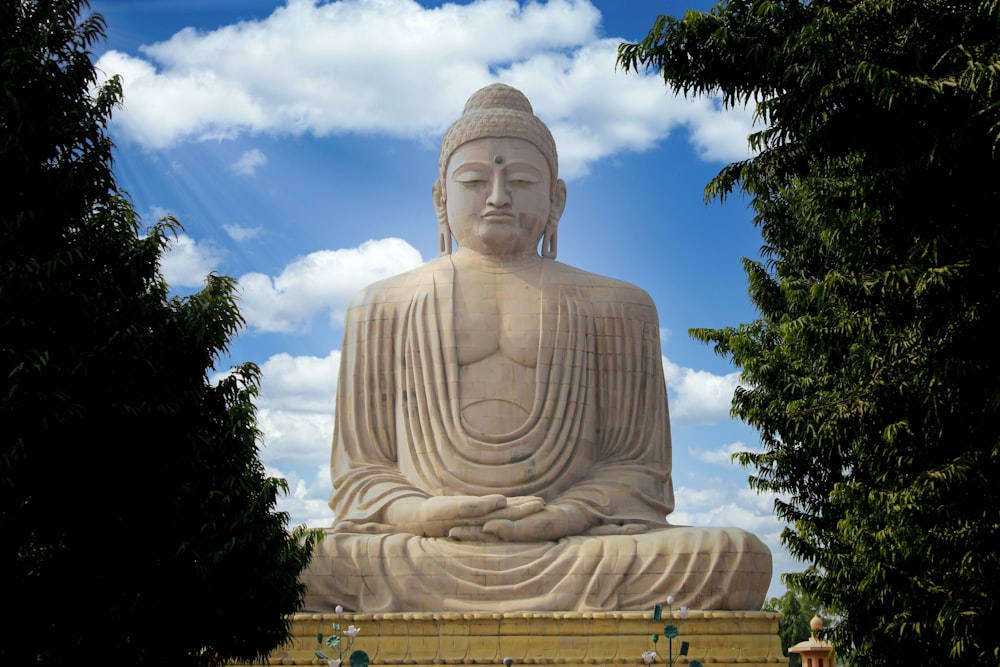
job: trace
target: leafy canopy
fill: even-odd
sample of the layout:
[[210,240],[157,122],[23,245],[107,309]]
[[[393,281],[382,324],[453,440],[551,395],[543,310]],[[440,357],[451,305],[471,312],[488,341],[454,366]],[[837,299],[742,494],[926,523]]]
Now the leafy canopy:
[[298,609],[302,592],[297,576],[309,559],[311,535],[287,533],[287,516],[274,510],[283,481],[268,478],[259,459],[254,403],[260,373],[253,364],[243,364],[215,383],[208,378],[243,322],[235,301],[233,280],[210,274],[202,291],[187,297],[171,297],[157,264],[177,223],[169,218],[144,231],[129,199],[116,187],[107,123],[122,94],[117,78],[99,86],[89,50],[105,33],[101,16],[82,17],[84,0],[37,0],[0,3],[0,170],[5,182],[0,218],[0,474],[0,588],[8,612],[0,655],[2,664],[66,664],[97,656],[109,664],[209,665],[231,658],[261,659],[289,635],[285,615]]
[[625,70],[658,70],[669,88],[687,95],[716,94],[728,106],[754,105],[763,127],[749,138],[755,157],[726,166],[706,188],[708,197],[747,193],[763,238],[761,261],[744,260],[759,320],[741,325],[691,332],[742,367],[742,386],[734,397],[733,412],[759,431],[765,452],[740,456],[754,471],[751,486],[781,495],[775,512],[789,524],[782,542],[809,567],[787,579],[841,619],[831,633],[838,651],[859,664],[998,664],[1000,644],[993,629],[1000,586],[1000,506],[995,481],[1000,478],[1000,377],[993,316],[1000,306],[1000,224],[1000,78],[1000,4],[995,0],[731,0],[706,13],[688,12],[682,19],[660,16],[643,42],[620,45],[618,62]]

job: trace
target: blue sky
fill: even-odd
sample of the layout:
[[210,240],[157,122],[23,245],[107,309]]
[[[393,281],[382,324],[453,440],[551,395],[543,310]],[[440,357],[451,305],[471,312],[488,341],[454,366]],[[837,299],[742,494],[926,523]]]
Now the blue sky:
[[729,161],[745,158],[752,117],[746,110],[725,111],[713,99],[678,99],[656,78],[615,71],[615,51],[620,41],[642,39],[659,13],[710,8],[706,0],[550,0],[546,3],[487,0],[448,3],[393,0],[95,0],[91,5],[107,19],[109,39],[95,54],[100,70],[124,78],[125,104],[112,121],[118,179],[147,223],[172,213],[185,227],[163,262],[163,272],[178,293],[195,290],[210,270],[238,278],[248,325],[231,347],[231,362],[253,361],[264,369],[258,416],[266,440],[261,454],[270,473],[288,479],[292,493],[281,502],[294,524],[330,524],[328,461],[344,308],[353,293],[366,283],[407,269],[436,255],[436,224],[431,199],[440,137],[474,90],[498,80],[522,89],[555,136],[569,199],[560,225],[559,260],[634,283],[648,291],[658,306],[671,411],[677,510],[670,519],[679,524],[740,526],[763,537],[776,557],[771,596],[784,592],[777,575],[800,568],[777,542],[782,525],[772,515],[773,498],[755,495],[746,485],[749,472],[730,462],[730,453],[758,447],[756,432],[728,417],[729,401],[738,379],[734,367],[686,334],[693,327],[734,325],[755,318],[740,258],[757,256],[761,242],[744,199],[704,203],[703,186]]

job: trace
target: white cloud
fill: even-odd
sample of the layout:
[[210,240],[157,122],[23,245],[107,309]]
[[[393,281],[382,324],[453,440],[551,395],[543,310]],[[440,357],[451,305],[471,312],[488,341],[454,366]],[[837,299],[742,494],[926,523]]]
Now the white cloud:
[[272,277],[257,273],[244,274],[238,281],[241,295],[241,311],[250,326],[265,331],[291,332],[305,329],[313,316],[319,311],[328,311],[333,321],[340,321],[351,297],[361,288],[380,279],[405,271],[422,263],[422,258],[417,250],[401,239],[389,238],[367,241],[357,248],[318,251],[292,261],[278,276]]
[[285,470],[270,466],[265,466],[266,474],[271,477],[283,478],[288,482],[289,494],[278,497],[277,510],[287,512],[291,518],[290,525],[304,524],[311,528],[331,526],[334,516],[327,503],[331,488],[328,466],[323,465],[315,468],[316,475],[310,479],[304,479],[294,470]]
[[279,353],[269,358],[261,367],[262,375],[260,405],[270,408],[300,412],[315,412],[332,415],[340,360],[340,350],[333,350],[327,357],[303,356],[294,357],[286,353]]
[[291,0],[265,20],[241,22],[203,33],[187,28],[163,42],[142,47],[140,56],[108,51],[97,64],[106,73],[123,75],[126,105],[114,122],[126,136],[150,148],[162,148],[183,140],[232,138],[245,133],[329,135],[335,133],[364,132],[423,138],[438,135],[457,115],[471,91],[499,79],[521,88],[553,131],[559,147],[562,177],[569,178],[586,173],[590,162],[624,150],[646,150],[676,127],[689,127],[697,153],[705,159],[727,160],[745,157],[749,116],[743,112],[721,112],[710,99],[685,99],[669,94],[658,76],[630,74],[615,70],[617,39],[596,39],[601,14],[586,0],[550,0],[544,4],[511,0],[481,0],[467,4],[424,8],[412,0]]
[[193,287],[202,285],[206,275],[215,269],[221,259],[221,252],[210,244],[199,243],[184,234],[179,234],[174,238],[170,240],[165,253],[161,256],[160,267],[164,277],[171,286]]
[[724,445],[714,450],[705,450],[689,448],[688,453],[695,458],[703,462],[718,465],[728,466],[739,464],[734,463],[732,458],[733,454],[752,450],[747,444],[741,441],[737,441],[732,443]]
[[735,372],[724,375],[716,375],[709,372],[680,367],[663,356],[663,364],[667,387],[673,394],[670,400],[670,413],[672,421],[679,423],[702,423],[709,424],[728,419],[733,395],[738,384],[739,374]]
[[258,411],[258,425],[264,436],[265,447],[262,451],[262,459],[267,463],[277,463],[312,464],[328,460],[333,430],[334,412],[332,403],[326,412],[303,412],[261,407]]
[[333,515],[327,504],[331,486],[328,463],[334,422],[334,405],[340,356],[340,350],[332,350],[326,357],[302,356],[295,357],[284,353],[276,354],[263,363],[258,407],[258,426],[263,434],[264,445],[260,454],[270,476],[286,478],[290,488],[290,494],[279,499],[278,509],[289,513],[294,524],[304,523],[312,527],[331,525]]
[[706,161],[734,161],[752,157],[747,136],[756,129],[754,125],[754,113],[753,104],[744,108],[723,110],[716,101],[699,111],[699,116],[688,122],[691,133],[691,141],[694,145],[699,156]]
[[774,495],[761,495],[743,485],[712,478],[697,476],[689,480],[699,483],[699,487],[681,486],[675,487],[676,509],[669,519],[671,523],[682,525],[715,526],[737,526],[758,535],[767,542],[777,544],[783,525],[773,513]]
[[[285,469],[291,476],[298,470],[322,465],[326,471],[329,458],[334,419],[334,406],[340,358],[340,350],[332,350],[326,357],[294,356],[284,353],[273,355],[261,365],[260,394],[256,402],[258,407],[258,426],[262,432],[264,440],[262,459],[266,465]],[[325,484],[329,487],[329,476],[327,471]]]
[[263,228],[259,226],[251,227],[246,227],[238,225],[226,224],[224,229],[228,236],[235,241],[241,242],[258,237],[262,233]]
[[244,152],[237,161],[230,166],[230,170],[236,173],[250,176],[254,175],[257,168],[267,163],[267,158],[263,152],[258,149],[252,149]]

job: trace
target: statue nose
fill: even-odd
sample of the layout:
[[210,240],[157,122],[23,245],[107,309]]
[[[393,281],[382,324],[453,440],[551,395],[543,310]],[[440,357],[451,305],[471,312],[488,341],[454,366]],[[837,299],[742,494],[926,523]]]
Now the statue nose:
[[498,172],[491,180],[490,191],[487,201],[491,206],[501,207],[510,204],[511,202],[509,185],[505,176],[502,172]]

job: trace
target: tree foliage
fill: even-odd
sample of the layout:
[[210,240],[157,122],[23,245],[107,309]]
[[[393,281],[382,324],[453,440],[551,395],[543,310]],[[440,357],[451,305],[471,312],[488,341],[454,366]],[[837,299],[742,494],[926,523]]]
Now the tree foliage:
[[0,217],[0,491],[0,587],[7,612],[0,652],[2,664],[69,664],[92,658],[110,664],[209,665],[229,658],[260,659],[288,636],[286,615],[298,609],[302,592],[296,577],[309,559],[311,538],[301,530],[289,536],[286,516],[274,509],[284,481],[267,478],[259,458],[254,403],[259,371],[253,364],[242,365],[214,384],[208,377],[242,323],[230,278],[210,274],[202,291],[187,297],[170,296],[157,264],[177,223],[169,218],[144,231],[129,199],[116,186],[106,125],[122,94],[116,78],[100,86],[89,50],[105,33],[101,16],[82,17],[86,0],[21,0],[0,4],[0,165],[5,187]]
[[763,240],[762,261],[744,260],[759,320],[741,325],[692,332],[742,368],[742,386],[734,397],[733,412],[759,431],[765,451],[741,456],[753,468],[752,487],[782,494],[775,511],[789,523],[782,542],[809,567],[788,579],[842,619],[829,637],[858,664],[998,664],[1000,643],[991,626],[998,614],[1000,506],[995,479],[1000,479],[1000,375],[993,317],[1000,306],[1000,223],[1000,3],[993,0],[733,0],[705,13],[690,12],[680,19],[660,16],[644,41],[619,47],[619,64],[627,70],[656,69],[671,89],[687,94],[718,94],[726,106],[754,105],[764,127],[749,138],[755,157],[728,165],[706,188],[707,195],[724,197],[740,189],[749,196]]

